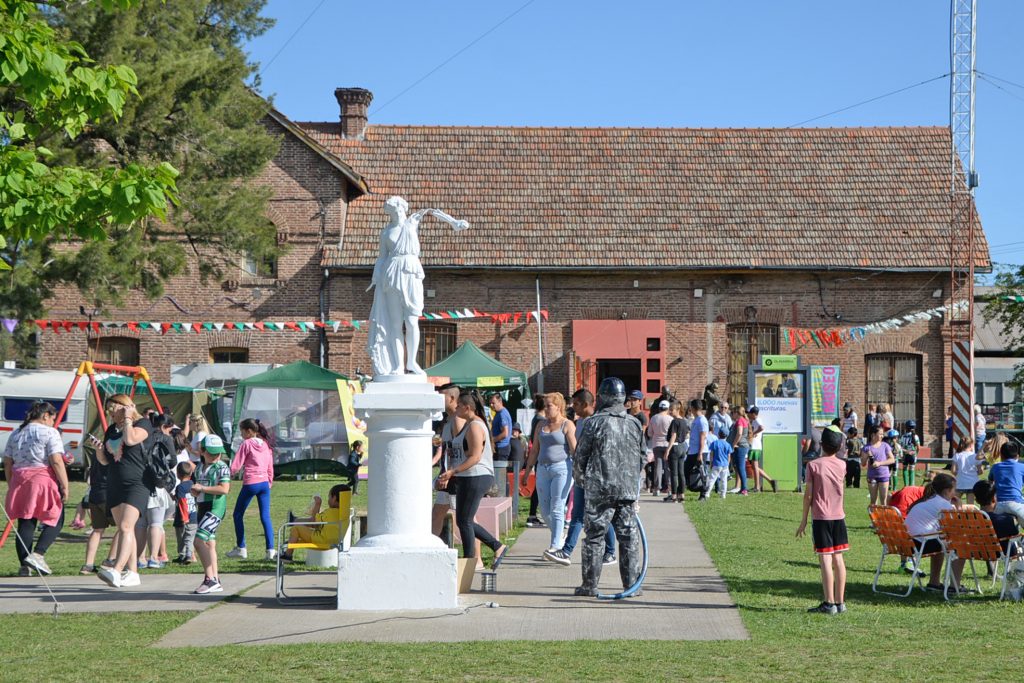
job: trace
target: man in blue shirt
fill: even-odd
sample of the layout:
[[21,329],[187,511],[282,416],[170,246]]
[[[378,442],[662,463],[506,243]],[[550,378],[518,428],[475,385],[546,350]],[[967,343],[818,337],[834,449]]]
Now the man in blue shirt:
[[1019,448],[1017,444],[1008,441],[1001,448],[1000,453],[1002,461],[992,466],[988,478],[996,487],[996,501],[995,512],[1014,515],[1017,519],[1018,524],[1024,526],[1024,496],[1022,496],[1022,487],[1024,487],[1024,464],[1019,462]]
[[492,393],[489,398],[489,404],[494,414],[491,426],[495,452],[493,462],[495,473],[495,478],[498,489],[499,496],[507,496],[507,471],[511,446],[511,438],[512,422],[509,411],[505,408],[502,396],[497,393]]

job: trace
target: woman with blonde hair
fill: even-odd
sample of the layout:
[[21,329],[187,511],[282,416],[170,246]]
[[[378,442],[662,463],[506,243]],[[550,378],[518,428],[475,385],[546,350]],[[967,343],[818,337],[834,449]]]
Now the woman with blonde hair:
[[527,480],[530,470],[536,466],[536,486],[542,514],[550,529],[550,547],[543,554],[544,558],[560,564],[568,564],[568,559],[562,551],[566,501],[573,484],[570,461],[576,447],[575,425],[565,416],[565,400],[561,393],[554,392],[545,395],[545,418],[538,424],[526,466],[521,476],[523,483]]
[[140,415],[131,397],[124,394],[115,394],[108,398],[106,404],[111,420],[105,435],[102,448],[97,450],[97,456],[101,463],[109,465],[107,503],[112,513],[117,527],[116,538],[118,554],[112,567],[102,567],[97,574],[102,580],[115,588],[141,585],[135,565],[138,556],[135,528],[140,516],[145,514],[152,491],[144,481],[145,465],[145,443],[151,436],[152,425]]

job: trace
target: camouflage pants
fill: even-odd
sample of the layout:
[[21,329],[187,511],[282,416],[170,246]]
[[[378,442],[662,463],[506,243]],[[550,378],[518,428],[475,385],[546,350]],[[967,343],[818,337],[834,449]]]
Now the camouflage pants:
[[619,558],[618,562],[621,581],[624,589],[633,585],[639,576],[641,564],[640,550],[641,546],[634,501],[593,502],[587,497],[584,521],[584,528],[586,535],[582,551],[582,588],[596,590],[602,570],[602,562],[605,552],[605,535],[609,525],[613,526],[619,545]]

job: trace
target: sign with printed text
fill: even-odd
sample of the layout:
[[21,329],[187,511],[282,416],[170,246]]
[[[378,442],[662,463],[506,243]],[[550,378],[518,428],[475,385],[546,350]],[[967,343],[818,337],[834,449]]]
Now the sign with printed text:
[[798,357],[794,355],[762,355],[762,368],[766,370],[778,371],[787,370],[798,370]]
[[839,387],[840,367],[833,365],[828,366],[811,366],[810,374],[811,404],[811,417],[813,426],[822,427],[828,426],[840,414],[839,397]]
[[476,378],[477,386],[482,388],[503,386],[505,384],[503,376],[485,376]]

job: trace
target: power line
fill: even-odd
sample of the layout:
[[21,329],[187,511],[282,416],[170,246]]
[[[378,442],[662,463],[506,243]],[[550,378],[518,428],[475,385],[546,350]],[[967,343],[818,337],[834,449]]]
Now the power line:
[[262,65],[257,75],[262,75],[272,64],[317,12],[326,2],[326,0],[321,0],[316,6],[281,46],[277,51],[266,63]]
[[401,91],[396,95],[379,106],[373,109],[369,113],[370,116],[379,112],[435,73],[511,19],[533,4],[537,0],[528,0],[524,4],[491,27],[418,79]]
[[990,74],[980,71],[976,71],[977,76],[998,81],[1006,84],[1023,89],[1024,89],[1024,85]]
[[949,72],[941,75],[888,92],[826,113],[818,116],[813,117],[786,127],[791,128],[802,126],[808,123],[859,107],[863,105],[877,101],[927,84],[939,80],[944,79],[950,76]]
[[1024,97],[1022,97],[1011,91],[1001,86],[988,78],[978,73],[978,78],[987,83],[993,87],[1003,92],[1009,96],[1020,101],[1024,101]]

